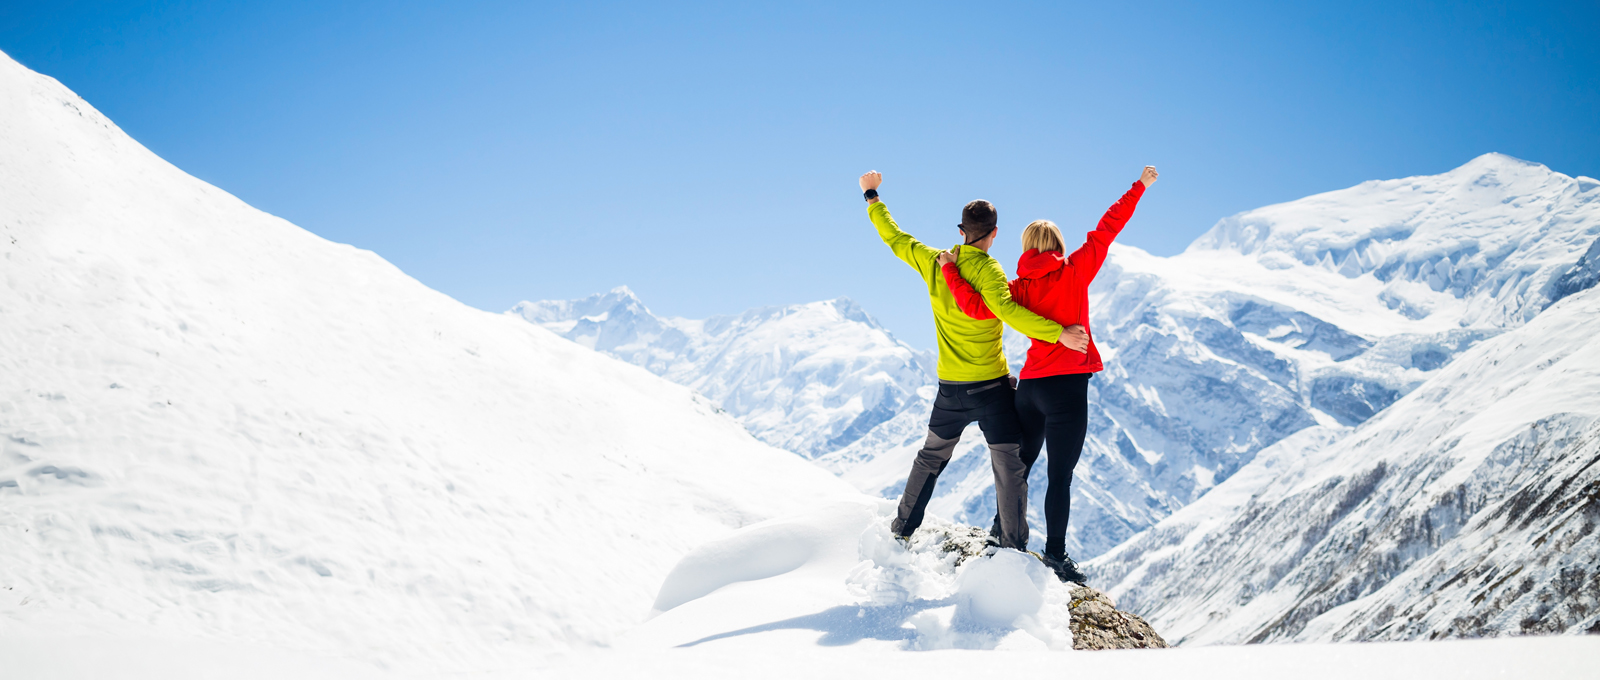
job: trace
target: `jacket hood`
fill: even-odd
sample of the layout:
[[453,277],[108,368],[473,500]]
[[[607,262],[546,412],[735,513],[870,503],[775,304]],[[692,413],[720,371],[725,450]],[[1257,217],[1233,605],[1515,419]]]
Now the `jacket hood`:
[[1036,249],[1030,249],[1020,257],[1017,268],[1019,278],[1033,279],[1047,275],[1061,268],[1066,260],[1061,252],[1053,251],[1041,252]]

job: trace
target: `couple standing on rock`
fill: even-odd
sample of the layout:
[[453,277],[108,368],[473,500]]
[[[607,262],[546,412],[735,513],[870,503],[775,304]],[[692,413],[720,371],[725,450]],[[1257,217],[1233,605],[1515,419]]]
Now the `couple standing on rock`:
[[[1058,226],[1047,220],[1032,221],[1022,232],[1025,251],[1018,264],[1018,278],[1008,283],[1001,265],[988,254],[998,232],[995,206],[981,199],[966,204],[959,227],[964,243],[945,252],[925,245],[899,228],[877,193],[883,176],[874,170],[861,176],[859,184],[869,205],[868,214],[883,241],[921,276],[930,296],[937,334],[939,383],[925,444],[914,461],[891,530],[904,543],[921,524],[938,476],[949,462],[965,426],[977,420],[989,446],[996,487],[997,514],[990,535],[1000,547],[1026,551],[1029,531],[1027,521],[1028,475],[1043,446],[1048,450],[1048,486],[1045,502],[1047,537],[1043,560],[1064,582],[1086,580],[1065,551],[1072,476],[1086,435],[1088,379],[1103,366],[1090,334],[1087,288],[1107,256],[1109,245],[1129,220],[1142,194],[1159,176],[1153,166],[1146,166],[1141,177],[1105,214],[1082,246],[1068,256]],[[1002,321],[1032,339],[1020,380],[1011,377],[1002,344]]]

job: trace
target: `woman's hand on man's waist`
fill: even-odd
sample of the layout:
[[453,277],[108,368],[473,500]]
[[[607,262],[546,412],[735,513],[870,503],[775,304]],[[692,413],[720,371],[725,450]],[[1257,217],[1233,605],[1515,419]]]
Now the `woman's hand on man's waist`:
[[1064,328],[1058,340],[1058,344],[1074,351],[1086,354],[1090,343],[1090,338],[1084,326],[1079,324],[1073,324]]

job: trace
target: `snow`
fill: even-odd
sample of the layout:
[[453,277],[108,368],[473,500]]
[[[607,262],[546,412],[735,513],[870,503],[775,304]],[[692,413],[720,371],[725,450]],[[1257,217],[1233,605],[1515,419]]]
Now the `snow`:
[[482,670],[555,649],[604,643],[647,616],[659,585],[682,555],[732,529],[858,494],[824,470],[751,438],[741,425],[693,392],[508,316],[477,311],[425,287],[368,251],[330,243],[183,173],[140,146],[61,84],[0,57],[0,376],[0,614],[0,637],[45,633],[119,638],[130,635],[257,645],[313,656],[336,655],[410,672]]
[[[537,670],[539,677],[560,678],[666,677],[810,679],[820,677],[1035,677],[1072,676],[1162,680],[1174,678],[1209,680],[1345,679],[1402,680],[1436,677],[1469,680],[1479,678],[1533,677],[1552,680],[1593,678],[1592,659],[1600,653],[1600,640],[1589,638],[1518,639],[1392,644],[1330,645],[1279,645],[1188,649],[1081,652],[1023,651],[1004,652],[944,650],[886,656],[858,647],[793,650],[777,655],[762,649],[724,650],[680,649],[608,654],[581,653]],[[493,677],[524,677],[518,672],[506,672]]]
[[[1592,659],[1600,653],[1600,640],[1593,638],[1519,638],[1451,642],[1288,645],[1078,653],[1065,657],[1055,651],[1011,652],[944,650],[886,656],[873,650],[848,647],[791,649],[778,656],[765,649],[586,650],[564,653],[535,665],[446,677],[492,680],[527,678],[693,678],[703,680],[761,678],[808,680],[818,677],[983,677],[1003,673],[1025,678],[1060,674],[1158,680],[1178,677],[1199,680],[1274,680],[1279,678],[1405,680],[1434,677],[1462,679],[1528,677],[1544,680],[1587,680],[1593,677]],[[332,659],[293,656],[281,650],[155,639],[64,638],[27,636],[0,638],[0,656],[6,659],[9,677],[90,680],[113,677],[129,680],[200,680],[222,677],[250,680],[281,678],[366,680],[370,678],[433,677],[384,673]]]

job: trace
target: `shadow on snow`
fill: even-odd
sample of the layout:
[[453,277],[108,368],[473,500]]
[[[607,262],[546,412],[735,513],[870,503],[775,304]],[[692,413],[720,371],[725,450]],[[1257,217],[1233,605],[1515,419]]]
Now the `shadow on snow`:
[[708,636],[679,646],[685,648],[727,638],[779,630],[814,630],[824,633],[816,644],[824,646],[844,646],[866,639],[905,642],[918,636],[916,629],[904,627],[911,617],[922,611],[955,605],[956,601],[954,597],[937,600],[924,600],[888,605],[849,605],[833,607],[820,612]]

